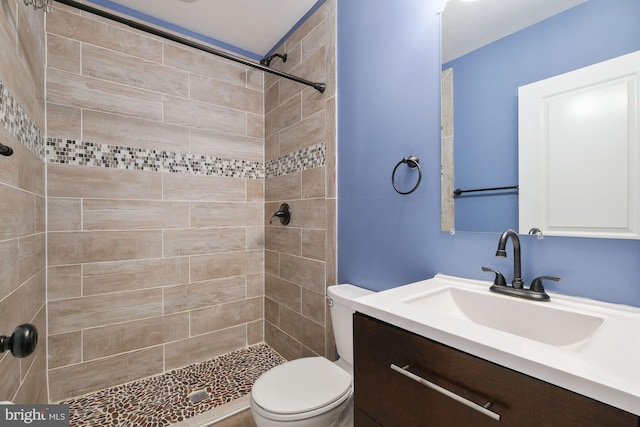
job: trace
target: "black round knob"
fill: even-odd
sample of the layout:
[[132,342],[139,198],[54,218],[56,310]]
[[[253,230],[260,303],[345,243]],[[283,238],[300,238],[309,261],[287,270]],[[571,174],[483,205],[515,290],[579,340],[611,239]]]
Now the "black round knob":
[[5,336],[0,337],[0,350],[3,352],[9,349],[14,357],[20,358],[27,357],[35,350],[38,339],[38,333],[36,327],[31,324],[22,324],[22,325],[17,326],[10,338]]

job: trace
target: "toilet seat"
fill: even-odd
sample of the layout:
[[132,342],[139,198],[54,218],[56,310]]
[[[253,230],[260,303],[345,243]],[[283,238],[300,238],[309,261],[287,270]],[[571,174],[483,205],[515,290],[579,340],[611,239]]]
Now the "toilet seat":
[[338,366],[323,357],[310,357],[290,361],[276,367],[265,373],[254,383],[251,394],[252,400],[261,410],[266,417],[279,420],[308,418],[337,407],[352,396],[352,376]]

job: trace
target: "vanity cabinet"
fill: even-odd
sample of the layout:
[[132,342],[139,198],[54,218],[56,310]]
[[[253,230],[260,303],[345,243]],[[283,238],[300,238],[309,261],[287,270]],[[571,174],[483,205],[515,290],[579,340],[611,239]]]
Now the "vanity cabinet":
[[[595,427],[599,426],[618,427],[640,427],[639,417],[627,412],[446,346],[357,312],[354,316],[354,349],[355,427],[383,426],[392,427],[445,427],[486,426]],[[498,421],[490,416],[499,417]]]

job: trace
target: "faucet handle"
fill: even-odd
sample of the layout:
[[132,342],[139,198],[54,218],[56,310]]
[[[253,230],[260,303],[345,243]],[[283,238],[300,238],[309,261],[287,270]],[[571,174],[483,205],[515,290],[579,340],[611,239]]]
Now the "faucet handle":
[[534,279],[531,284],[530,289],[531,291],[543,293],[546,292],[542,283],[543,280],[547,280],[560,281],[561,279],[560,277],[554,276],[541,276],[539,277]]
[[482,266],[482,270],[486,272],[491,272],[495,274],[494,282],[494,286],[506,286],[506,281],[502,273],[497,270]]
[[274,213],[271,218],[268,224],[272,224],[273,220],[273,218],[277,218],[276,217],[280,219],[281,224],[286,225],[290,224],[289,223],[291,218],[291,214],[290,209],[288,204],[285,203],[281,204],[279,210]]

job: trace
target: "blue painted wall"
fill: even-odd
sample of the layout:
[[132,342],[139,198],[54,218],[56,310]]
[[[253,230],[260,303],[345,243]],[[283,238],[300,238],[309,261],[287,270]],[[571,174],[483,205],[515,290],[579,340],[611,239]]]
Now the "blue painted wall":
[[[515,185],[518,181],[517,156],[517,87],[635,51],[640,49],[640,2],[636,0],[591,0],[567,11],[445,64],[442,69],[450,68],[454,70],[455,141],[456,187],[476,188]],[[500,231],[507,227],[518,229],[517,193],[493,192],[467,195],[456,199],[456,229],[468,231]]]
[[[479,269],[484,265],[499,268],[510,279],[512,275],[512,254],[506,260],[494,257],[499,235],[484,233],[458,233],[454,236],[440,232],[440,106],[439,19],[437,12],[441,0],[338,0],[338,274],[340,283],[351,283],[377,291],[431,277],[438,272],[477,279],[491,279]],[[523,274],[528,284],[536,275],[551,274],[563,276],[562,282],[547,285],[549,290],[602,300],[640,306],[640,241],[546,237],[541,241],[532,236],[522,236]],[[400,196],[391,187],[391,172],[396,163],[409,154],[418,154],[424,173],[423,183],[412,195]],[[402,176],[402,184],[411,185],[413,176]]]

